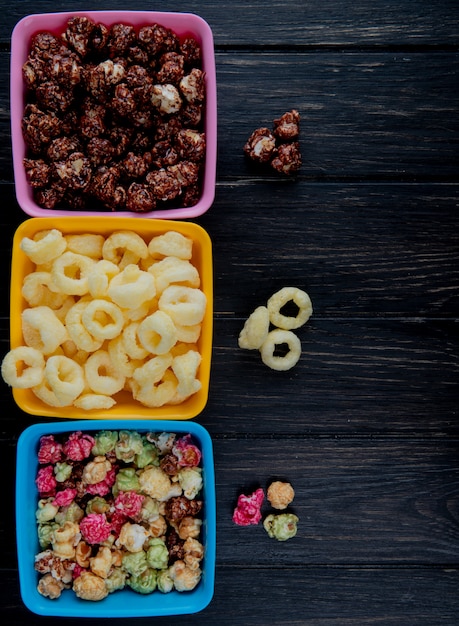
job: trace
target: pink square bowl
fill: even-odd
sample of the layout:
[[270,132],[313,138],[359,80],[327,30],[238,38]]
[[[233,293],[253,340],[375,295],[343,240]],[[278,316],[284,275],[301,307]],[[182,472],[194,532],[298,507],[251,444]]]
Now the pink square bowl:
[[[19,21],[13,30],[11,44],[11,67],[10,90],[12,146],[14,175],[17,201],[23,211],[32,217],[75,216],[105,216],[153,218],[168,219],[183,219],[196,217],[206,212],[212,205],[215,195],[217,148],[217,110],[216,77],[213,37],[212,31],[206,21],[192,13],[141,11],[76,11],[36,14],[28,15]],[[22,66],[27,60],[31,38],[39,31],[49,31],[60,34],[64,31],[69,18],[76,15],[85,17],[109,27],[116,23],[126,23],[138,28],[147,25],[157,23],[172,30],[178,37],[193,36],[201,46],[202,56],[202,68],[205,74],[206,86],[206,106],[204,116],[204,131],[206,135],[206,154],[201,196],[195,206],[157,210],[145,213],[98,211],[79,211],[60,209],[46,209],[41,207],[34,201],[32,189],[27,180],[22,160],[26,155],[26,146],[23,138],[21,125],[25,104],[26,92],[22,74]]]

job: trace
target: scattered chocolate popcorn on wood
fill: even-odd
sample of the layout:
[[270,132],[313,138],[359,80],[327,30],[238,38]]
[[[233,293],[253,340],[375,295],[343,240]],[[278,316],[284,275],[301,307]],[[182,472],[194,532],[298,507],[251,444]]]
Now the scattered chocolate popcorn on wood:
[[266,127],[257,128],[250,136],[244,146],[244,152],[250,160],[259,164],[267,165],[276,172],[289,177],[299,171],[302,164],[300,145],[298,139],[299,135],[300,113],[294,109],[285,113],[279,118],[274,120],[272,130]]

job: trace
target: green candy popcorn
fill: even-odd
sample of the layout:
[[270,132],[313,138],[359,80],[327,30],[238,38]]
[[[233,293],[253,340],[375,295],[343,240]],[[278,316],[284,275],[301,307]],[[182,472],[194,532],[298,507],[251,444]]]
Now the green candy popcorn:
[[39,524],[37,531],[39,543],[41,548],[45,549],[52,544],[52,536],[54,531],[59,528],[59,524],[55,522],[50,522],[52,523]]
[[297,532],[297,523],[299,519],[296,515],[288,513],[284,513],[282,514],[271,514],[266,517],[263,523],[263,525],[269,536],[278,540],[279,541],[285,541],[295,536]]
[[159,461],[158,450],[155,445],[149,442],[145,439],[143,439],[143,444],[142,451],[136,455],[135,460],[137,467],[141,469],[149,465],[154,465],[159,466]]
[[82,508],[73,500],[70,505],[66,506],[60,508],[59,512],[56,514],[55,521],[62,525],[67,521],[74,522],[78,523],[84,516],[84,512]]
[[185,467],[179,471],[177,475],[179,483],[183,490],[184,495],[189,499],[194,499],[201,490],[203,485],[202,474],[202,469],[199,467]]
[[128,573],[121,568],[116,567],[105,580],[105,584],[110,594],[111,593],[118,590],[122,590],[125,586]]
[[114,431],[102,430],[97,433],[94,438],[95,439],[95,443],[91,451],[94,456],[102,456],[113,450],[118,440],[118,432]]
[[135,468],[121,468],[118,472],[116,476],[116,480],[112,490],[115,497],[119,492],[126,491],[139,491],[140,487],[139,480]]
[[38,523],[44,523],[48,522],[53,519],[54,519],[60,508],[52,504],[54,498],[48,498],[39,500],[37,509],[35,515]]
[[93,513],[97,514],[108,513],[110,510],[110,504],[103,498],[99,496],[95,496],[95,497],[88,501],[85,510],[86,515]]
[[157,572],[157,587],[160,592],[164,593],[168,593],[172,591],[174,587],[174,583],[171,575],[170,568],[163,570]]
[[162,539],[154,538],[149,541],[149,546],[147,552],[147,559],[148,565],[152,568],[159,570],[166,569],[168,565],[169,555],[167,547]]
[[73,466],[65,462],[57,462],[54,468],[54,472],[55,478],[57,482],[63,482],[67,480],[72,475]]
[[129,464],[135,460],[136,455],[141,454],[143,447],[143,443],[142,436],[136,431],[132,431],[120,430],[118,440],[115,445],[115,452],[116,458]]
[[127,584],[135,591],[142,594],[150,594],[156,589],[157,585],[157,574],[155,570],[150,568],[148,568],[138,575],[134,575],[127,579]]
[[148,568],[147,557],[144,551],[134,553],[130,553],[123,556],[122,561],[122,567],[126,572],[132,576],[138,576],[144,572]]

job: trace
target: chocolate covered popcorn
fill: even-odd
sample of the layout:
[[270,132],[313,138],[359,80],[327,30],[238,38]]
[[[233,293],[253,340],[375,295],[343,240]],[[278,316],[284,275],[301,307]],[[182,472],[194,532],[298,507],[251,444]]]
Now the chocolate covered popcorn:
[[[27,148],[24,167],[37,204],[43,208],[86,209],[145,213],[153,210],[196,204],[200,198],[206,145],[206,137],[203,128],[205,104],[205,75],[201,66],[201,47],[192,36],[179,38],[173,31],[158,24],[137,28],[120,22],[109,27],[82,16],[74,16],[69,19],[61,34],[38,32],[32,39],[27,60],[21,68],[27,97],[22,120],[22,132]],[[180,170],[169,168],[182,163],[192,163],[197,173],[191,178],[182,176]]]

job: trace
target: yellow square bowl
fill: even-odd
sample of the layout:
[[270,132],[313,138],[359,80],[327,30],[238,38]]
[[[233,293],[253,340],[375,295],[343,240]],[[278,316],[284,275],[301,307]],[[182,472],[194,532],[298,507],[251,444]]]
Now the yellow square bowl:
[[206,305],[199,338],[195,345],[202,356],[196,376],[200,383],[200,389],[178,404],[167,404],[157,407],[146,406],[134,399],[130,391],[125,388],[113,395],[116,402],[111,408],[81,409],[72,404],[68,406],[51,406],[39,398],[31,388],[18,388],[13,386],[13,397],[18,406],[25,412],[33,415],[77,419],[167,419],[186,420],[197,416],[203,409],[207,402],[209,387],[212,350],[213,320],[213,278],[212,247],[210,237],[203,228],[192,222],[153,219],[147,220],[125,217],[113,217],[109,220],[97,216],[85,218],[77,217],[33,218],[27,220],[20,225],[14,235],[12,256],[10,318],[10,349],[25,345],[21,318],[23,311],[30,306],[23,296],[23,285],[26,277],[38,268],[25,253],[21,247],[21,242],[26,238],[32,240],[41,232],[56,229],[66,237],[81,234],[91,234],[102,235],[105,239],[114,233],[120,231],[131,231],[141,236],[147,245],[155,237],[174,230],[193,241],[191,261],[198,271],[200,279],[200,289],[206,297]]

